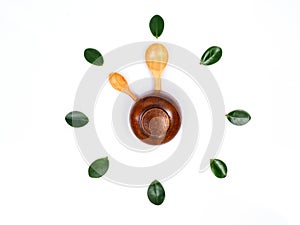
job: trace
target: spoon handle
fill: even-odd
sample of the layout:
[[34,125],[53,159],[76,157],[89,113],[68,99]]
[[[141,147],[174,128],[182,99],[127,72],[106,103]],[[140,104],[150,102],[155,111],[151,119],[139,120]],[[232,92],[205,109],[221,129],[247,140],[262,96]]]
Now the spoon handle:
[[137,102],[138,100],[138,99],[135,95],[129,88],[128,86],[125,88],[124,88],[123,92],[130,96],[133,100],[133,101]]
[[159,77],[155,77],[154,75],[154,90],[159,91],[161,90],[161,78]]

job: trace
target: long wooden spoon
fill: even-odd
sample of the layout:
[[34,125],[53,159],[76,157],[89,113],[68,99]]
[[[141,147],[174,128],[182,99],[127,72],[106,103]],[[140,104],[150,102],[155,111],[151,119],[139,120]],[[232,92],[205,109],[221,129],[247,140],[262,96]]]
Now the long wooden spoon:
[[168,62],[168,52],[165,46],[161,44],[156,43],[151,45],[147,48],[145,55],[146,63],[154,78],[154,89],[160,91],[161,89],[161,79],[162,73],[166,66]]
[[128,84],[126,80],[121,74],[117,73],[114,72],[109,75],[109,81],[112,87],[117,90],[121,92],[123,92],[130,96],[134,101],[137,101],[138,99],[129,88]]

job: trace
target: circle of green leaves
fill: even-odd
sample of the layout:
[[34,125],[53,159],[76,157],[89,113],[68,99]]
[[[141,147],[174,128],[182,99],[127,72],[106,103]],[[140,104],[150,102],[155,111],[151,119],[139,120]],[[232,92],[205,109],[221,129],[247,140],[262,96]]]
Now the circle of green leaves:
[[[158,180],[154,180],[149,186],[147,191],[147,195],[150,202],[155,205],[160,205],[164,202],[165,198],[165,191],[162,185]],[[109,167],[109,161],[108,157],[105,157],[94,160],[96,161],[92,162],[88,169],[88,173],[91,178],[99,178],[103,176],[108,171]],[[216,63],[221,59],[222,55],[222,49],[217,46],[211,46],[204,52],[200,60],[200,65],[207,66],[212,65]],[[250,114],[244,110],[238,109],[239,110],[234,110],[225,115],[229,122],[234,125],[238,126],[242,126],[248,123],[251,119]],[[75,128],[79,128],[84,126],[88,124],[89,120],[87,116],[83,113],[78,111],[72,111],[65,116],[65,119],[68,125]],[[149,23],[149,27],[152,34],[156,39],[162,35],[164,28],[164,22],[163,18],[159,15],[154,15],[151,19]],[[104,62],[102,54],[97,50],[93,48],[87,48],[84,52],[84,56],[86,60],[93,65],[98,66],[103,66]],[[210,159],[210,167],[213,174],[218,178],[225,178],[227,175],[227,167],[225,163],[219,159]]]

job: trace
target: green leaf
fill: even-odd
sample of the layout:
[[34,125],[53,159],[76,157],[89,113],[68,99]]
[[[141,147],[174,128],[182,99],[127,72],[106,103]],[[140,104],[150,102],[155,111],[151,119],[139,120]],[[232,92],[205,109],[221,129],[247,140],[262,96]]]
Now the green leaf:
[[247,124],[251,119],[251,117],[249,113],[243,110],[236,110],[231,112],[226,115],[227,119],[233,124],[239,126],[241,126]]
[[147,191],[148,198],[150,201],[152,203],[156,205],[160,205],[164,202],[165,196],[165,192],[163,187],[159,181],[156,180],[152,182],[148,188],[148,193]]
[[109,162],[108,157],[104,157],[106,158],[101,158],[94,161],[90,166],[88,170],[89,176],[92,178],[99,178],[103,176],[107,171],[109,167]]
[[164,21],[162,17],[158,15],[156,15],[152,17],[149,24],[150,30],[154,37],[155,36],[157,38],[161,35],[164,29]]
[[89,121],[88,117],[84,114],[81,112],[77,111],[73,111],[69,113],[68,113],[65,117],[66,122],[71,126],[76,128],[85,126]]
[[221,178],[225,178],[227,174],[227,168],[226,164],[222,161],[218,159],[211,159],[210,162],[210,166],[212,171],[216,177]]
[[208,48],[202,56],[201,59],[200,64],[207,65],[211,65],[219,61],[222,56],[222,49],[220,47],[216,46],[211,46],[213,47]]
[[89,48],[84,51],[84,56],[86,60],[90,63],[98,66],[102,66],[104,62],[103,56],[101,54],[98,50],[91,48]]

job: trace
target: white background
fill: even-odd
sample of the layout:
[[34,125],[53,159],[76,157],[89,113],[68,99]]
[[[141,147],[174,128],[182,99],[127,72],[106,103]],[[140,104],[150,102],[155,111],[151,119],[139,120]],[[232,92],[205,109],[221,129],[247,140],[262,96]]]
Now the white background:
[[[0,224],[175,224],[274,225],[299,224],[299,145],[300,109],[299,104],[300,71],[299,67],[300,35],[299,2],[295,0],[243,1],[234,0],[188,1],[113,1],[70,1],[34,1],[0,0],[0,100],[1,104],[0,211]],[[165,19],[165,30],[159,40],[177,44],[200,56],[211,45],[221,46],[224,54],[220,62],[210,67],[222,90],[227,111],[240,108],[251,112],[252,121],[244,127],[235,127],[227,122],[226,135],[219,157],[227,163],[229,169],[228,178],[221,180],[216,178],[209,172],[197,173],[201,154],[196,154],[184,170],[164,184],[167,196],[163,206],[157,207],[148,202],[145,188],[128,188],[101,180],[90,179],[87,174],[87,165],[78,151],[72,130],[64,121],[65,114],[72,110],[73,102],[77,87],[83,75],[89,67],[83,57],[83,50],[88,47],[97,48],[104,54],[115,48],[132,42],[153,40],[148,27],[149,19],[158,13]]]

